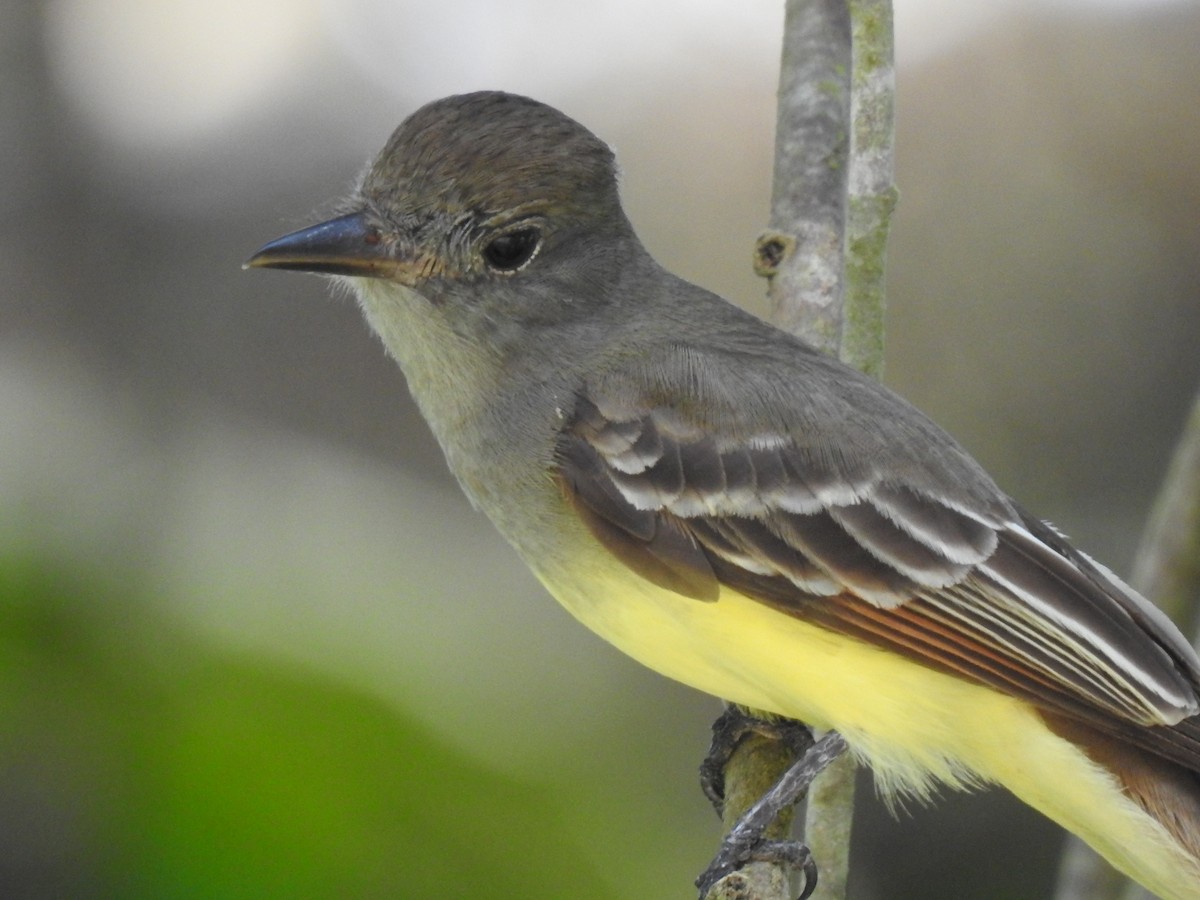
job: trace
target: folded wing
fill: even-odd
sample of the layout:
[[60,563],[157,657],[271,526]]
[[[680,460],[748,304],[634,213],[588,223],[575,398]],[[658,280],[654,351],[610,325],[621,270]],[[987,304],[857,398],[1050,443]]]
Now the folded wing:
[[938,491],[927,476],[906,481],[904,465],[873,466],[870,459],[842,460],[836,454],[770,428],[723,434],[709,422],[702,428],[675,409],[606,401],[596,394],[581,397],[559,444],[559,480],[594,532],[614,553],[641,574],[701,602],[715,601],[722,583],[783,612],[901,653],[938,669],[953,671],[1075,719],[1195,770],[1200,770],[1200,722],[1197,692],[1199,661],[1177,630],[1149,603],[1069,545],[1054,530],[1022,513],[1000,494],[986,504]]

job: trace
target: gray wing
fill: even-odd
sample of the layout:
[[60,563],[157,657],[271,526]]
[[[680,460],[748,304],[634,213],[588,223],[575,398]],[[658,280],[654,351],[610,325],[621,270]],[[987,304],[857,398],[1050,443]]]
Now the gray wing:
[[836,435],[810,440],[784,423],[721,427],[721,416],[689,414],[684,403],[655,402],[671,392],[630,390],[631,378],[621,377],[619,392],[595,384],[585,391],[559,441],[557,474],[565,493],[601,540],[632,569],[699,602],[712,601],[723,583],[783,612],[902,653],[933,667],[954,671],[1095,727],[1200,771],[1200,706],[1197,701],[1200,660],[1165,616],[1111,574],[1068,545],[1054,530],[1017,510],[951,439],[888,391],[858,383],[853,390],[877,391],[891,418],[874,425],[880,442],[838,453]]

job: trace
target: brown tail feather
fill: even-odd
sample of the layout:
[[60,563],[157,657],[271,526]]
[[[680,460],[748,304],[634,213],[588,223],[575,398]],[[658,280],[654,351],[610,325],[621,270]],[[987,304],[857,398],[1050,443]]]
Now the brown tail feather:
[[1060,715],[1043,712],[1043,717],[1054,732],[1081,747],[1093,761],[1105,767],[1117,777],[1130,797],[1166,829],[1189,854],[1200,862],[1200,773]]

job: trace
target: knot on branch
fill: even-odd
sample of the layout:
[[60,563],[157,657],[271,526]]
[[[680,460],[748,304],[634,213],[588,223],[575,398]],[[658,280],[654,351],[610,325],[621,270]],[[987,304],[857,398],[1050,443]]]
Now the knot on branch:
[[754,272],[761,277],[772,278],[795,251],[797,244],[796,238],[789,234],[769,230],[760,235],[756,242],[753,255]]

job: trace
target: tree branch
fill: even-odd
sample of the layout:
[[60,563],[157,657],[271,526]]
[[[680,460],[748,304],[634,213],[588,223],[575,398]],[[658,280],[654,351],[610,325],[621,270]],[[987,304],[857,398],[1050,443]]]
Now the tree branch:
[[895,85],[893,24],[891,0],[856,0],[851,4],[853,61],[850,116],[851,132],[846,225],[846,298],[839,358],[870,375],[881,378],[884,364],[885,253],[892,214],[898,197],[894,182],[894,107]]
[[[851,131],[845,242],[845,285],[839,358],[878,379],[882,374],[884,362],[885,254],[890,222],[897,195],[894,183],[894,51],[891,0],[857,0],[851,4],[852,40]],[[855,763],[849,754],[838,760],[817,780],[808,798],[804,835],[822,873],[813,900],[839,900],[846,897],[855,787]]]
[[[1159,605],[1186,633],[1196,634],[1200,627],[1200,467],[1200,396],[1198,392],[1142,537],[1133,567],[1132,586]],[[1118,873],[1077,837],[1072,836],[1068,840],[1060,866],[1056,900],[1131,900],[1149,895]]]
[[[731,834],[746,813],[777,784],[780,775],[788,769],[794,760],[791,752],[781,741],[759,734],[749,734],[739,744],[725,767],[725,790],[722,823],[727,834]],[[791,872],[784,865],[763,861],[751,861],[738,870],[718,880],[705,895],[704,900],[794,900]],[[766,828],[763,836],[770,840],[785,840],[791,835],[795,811],[793,807],[779,814]]]
[[849,151],[851,40],[847,0],[787,0],[776,127],[776,144],[770,229],[755,245],[755,270],[769,279],[768,291],[774,323],[832,354],[837,352],[841,341],[844,274],[846,194]]
[[1200,391],[1198,391],[1143,536],[1133,568],[1132,583],[1143,594],[1152,598],[1180,627],[1193,634],[1200,630],[1200,498]]
[[[774,323],[878,378],[883,367],[884,251],[896,194],[893,182],[893,113],[894,81],[891,0],[787,0],[782,54],[770,229],[759,238],[754,253],[755,272],[767,278]],[[837,900],[846,896],[855,774],[852,759],[845,755],[820,775],[808,797],[805,836],[821,873],[814,898]],[[739,747],[725,770],[726,785],[772,783],[784,770],[786,758],[775,757],[776,769],[764,768],[760,751],[742,753]],[[765,868],[735,894],[717,894],[725,878],[708,895],[774,900],[787,897],[778,867],[754,862],[742,870]],[[747,807],[726,800],[726,823],[736,822]],[[762,790],[749,791],[752,801]]]

